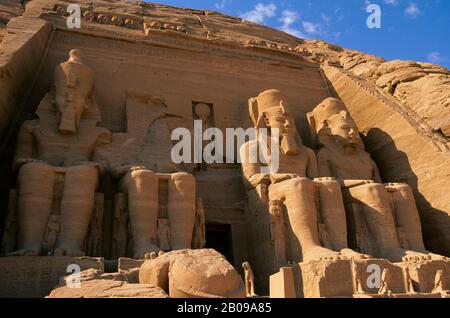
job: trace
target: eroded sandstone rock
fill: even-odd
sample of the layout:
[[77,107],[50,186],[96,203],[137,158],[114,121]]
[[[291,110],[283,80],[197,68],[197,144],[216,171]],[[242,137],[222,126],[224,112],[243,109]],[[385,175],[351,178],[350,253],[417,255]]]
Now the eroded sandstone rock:
[[81,288],[70,288],[66,286],[54,289],[47,298],[168,298],[167,294],[160,288],[150,284],[130,284],[126,282],[102,279],[91,279],[93,280],[81,281]]
[[172,297],[178,298],[191,297],[195,298],[200,297],[215,298],[219,297],[238,298],[245,297],[245,287],[242,279],[236,271],[221,254],[211,249],[202,249],[200,250],[185,250],[173,251],[162,255],[153,260],[148,260],[142,265],[139,275],[139,282],[142,284],[152,284],[160,287],[166,291]]

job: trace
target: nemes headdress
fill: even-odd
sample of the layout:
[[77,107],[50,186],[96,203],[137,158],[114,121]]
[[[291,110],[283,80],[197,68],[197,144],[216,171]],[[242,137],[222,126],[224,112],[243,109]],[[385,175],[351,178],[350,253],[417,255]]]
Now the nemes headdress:
[[317,135],[319,143],[325,143],[329,135],[329,130],[328,130],[330,123],[338,121],[351,121],[356,128],[356,125],[350,115],[344,103],[339,99],[330,97],[326,99],[317,106],[315,108],[312,113],[313,113],[315,127],[315,131]]
[[340,115],[344,116],[344,112],[348,112],[345,105],[340,99],[330,97],[326,99],[317,106],[313,111],[316,127],[316,132],[319,133],[322,128],[326,125],[326,121],[336,115]]
[[275,89],[270,89],[272,90],[267,90],[261,93],[255,98],[250,98],[248,102],[249,106],[249,113],[255,128],[260,128],[264,126],[264,113],[277,112],[284,114],[288,112],[286,108],[283,104],[283,97],[280,91]]

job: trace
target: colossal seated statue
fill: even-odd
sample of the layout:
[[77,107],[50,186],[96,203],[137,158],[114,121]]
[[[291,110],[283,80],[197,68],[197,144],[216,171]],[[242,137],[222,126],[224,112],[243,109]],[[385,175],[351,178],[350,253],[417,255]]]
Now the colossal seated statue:
[[[272,138],[273,129],[279,129],[279,158],[270,155],[275,153],[268,142],[261,142],[258,136],[241,146],[241,156],[244,182],[249,192],[257,190],[260,194],[259,199],[272,204],[268,213],[274,214],[274,210],[280,210],[279,201],[285,206],[287,215],[287,225],[283,226],[278,212],[278,221],[273,220],[271,226],[272,235],[277,235],[272,239],[277,259],[281,260],[277,269],[287,264],[282,262],[294,262],[325,259],[336,259],[341,255],[352,257],[366,257],[347,248],[347,240],[345,214],[339,184],[331,178],[315,179],[318,175],[316,157],[313,150],[303,145],[292,117],[281,93],[277,90],[268,90],[249,100],[249,106],[250,116],[257,131],[261,128],[268,128],[268,138]],[[284,241],[282,232],[285,227],[291,228],[293,235],[285,245],[285,251],[281,250],[280,243]],[[268,174],[262,168],[276,166],[272,164],[274,159],[279,159],[278,171],[271,170]],[[319,224],[327,224],[328,234],[319,236]],[[320,237],[328,237],[330,243],[326,248]],[[255,160],[258,152],[267,157],[262,160]],[[261,151],[258,147],[266,148]]]
[[383,184],[376,164],[365,150],[356,125],[342,102],[334,98],[328,98],[316,107],[312,112],[313,118],[312,124],[315,128],[321,147],[318,153],[318,165],[320,177],[335,177],[341,185],[349,221],[354,232],[354,246],[362,252],[381,258],[385,258],[393,262],[401,261],[404,256],[410,256],[424,258],[443,259],[440,255],[431,254],[426,250],[423,242],[420,219],[411,188],[406,184],[395,183]]
[[[110,134],[108,130],[97,126],[100,120],[100,115],[94,99],[94,80],[93,71],[83,63],[81,50],[70,50],[69,60],[57,66],[54,73],[54,85],[51,92],[45,95],[37,110],[38,119],[23,122],[19,133],[15,158],[13,165],[18,174],[18,187],[19,191],[18,206],[18,249],[12,255],[40,255],[48,223],[53,230],[47,236],[47,243],[55,244],[54,255],[62,255],[79,256],[84,255],[83,244],[93,209],[96,188],[105,169],[103,165],[96,161],[96,150],[109,142]],[[55,207],[55,198],[56,187],[62,186],[60,205]],[[50,217],[52,211],[59,216]]]
[[132,240],[132,256],[137,259],[143,259],[146,253],[191,248],[196,218],[196,182],[194,176],[181,170],[171,159],[172,144],[167,119],[169,115],[163,100],[149,95],[141,95],[129,92],[127,98],[127,133],[121,133],[113,134],[113,140],[108,158],[111,175],[118,181],[118,189],[126,195],[129,223]]

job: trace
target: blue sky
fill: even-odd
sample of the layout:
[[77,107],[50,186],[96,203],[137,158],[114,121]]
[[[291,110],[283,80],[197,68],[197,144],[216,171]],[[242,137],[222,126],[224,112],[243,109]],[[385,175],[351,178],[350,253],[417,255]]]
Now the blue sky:
[[[296,0],[161,0],[150,1],[179,7],[215,10],[228,15],[237,16],[275,28],[280,29],[297,36],[308,39],[320,39],[349,48],[377,55],[389,60],[394,59],[425,61],[436,63],[450,68],[450,0]],[[379,5],[381,9],[381,29],[368,29],[366,22],[370,14],[366,12],[367,5],[371,3]]]

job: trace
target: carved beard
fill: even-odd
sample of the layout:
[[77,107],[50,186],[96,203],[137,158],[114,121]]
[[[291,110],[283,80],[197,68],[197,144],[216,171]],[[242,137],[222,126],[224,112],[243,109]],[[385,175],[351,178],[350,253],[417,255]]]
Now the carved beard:
[[281,139],[281,143],[280,147],[283,155],[297,155],[299,152],[299,147],[293,135],[289,134],[285,134],[287,135],[283,135]]
[[58,129],[61,134],[71,134],[75,133],[76,129],[76,124],[75,115],[73,111],[66,110],[61,113],[60,114],[60,120]]

